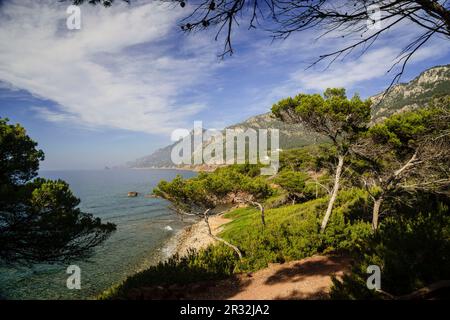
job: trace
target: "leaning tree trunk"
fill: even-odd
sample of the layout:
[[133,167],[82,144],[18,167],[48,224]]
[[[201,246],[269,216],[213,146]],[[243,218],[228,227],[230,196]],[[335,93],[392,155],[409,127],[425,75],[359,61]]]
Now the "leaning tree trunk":
[[[417,164],[418,159],[417,158],[417,150],[408,161],[399,169],[395,171],[387,181],[385,185],[388,186],[393,184],[395,185],[400,178],[401,178],[402,174]],[[379,216],[380,210],[383,200],[383,193],[376,198],[374,198],[374,202],[372,218],[372,230],[375,231],[378,229],[379,221]]]
[[339,155],[338,160],[338,165],[336,169],[334,185],[328,205],[325,215],[322,221],[321,228],[321,232],[324,232],[325,229],[332,212],[333,206],[337,196],[340,185],[340,179],[344,162],[344,157],[343,155]]
[[264,206],[258,202],[252,201],[249,202],[253,205],[258,206],[259,209],[261,214],[261,221],[264,228],[266,224],[265,219],[265,213]]
[[376,291],[389,299],[398,300],[409,300],[428,299],[432,298],[436,299],[437,298],[432,296],[438,291],[450,288],[450,280],[441,280],[431,284],[415,291],[411,293],[400,296],[395,296],[387,292],[380,289]]
[[207,226],[209,236],[210,236],[214,239],[225,244],[227,246],[233,249],[239,257],[239,259],[242,259],[242,254],[238,248],[225,240],[221,238],[216,236],[212,233],[211,228],[209,224],[208,218],[208,214],[210,210],[211,209],[207,209],[204,213],[204,220]]
[[383,198],[381,197],[377,197],[379,198],[374,199],[373,211],[372,218],[372,230],[375,231],[378,229],[379,221],[379,216],[380,210],[383,200]]

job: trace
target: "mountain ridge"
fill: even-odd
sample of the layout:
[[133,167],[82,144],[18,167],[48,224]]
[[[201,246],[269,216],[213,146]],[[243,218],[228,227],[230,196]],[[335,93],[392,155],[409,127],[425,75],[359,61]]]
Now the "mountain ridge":
[[[450,64],[435,66],[423,71],[411,81],[394,85],[386,94],[382,92],[368,98],[373,101],[372,118],[372,124],[380,121],[393,114],[417,108],[426,104],[434,97],[450,94]],[[289,149],[322,142],[326,139],[314,133],[308,132],[302,125],[296,124],[287,124],[275,118],[270,111],[259,115],[253,116],[239,123],[228,126],[224,129],[241,129],[245,130],[249,128],[257,129],[264,128],[275,128],[280,130],[280,149]],[[171,160],[171,152],[172,148],[177,142],[158,149],[150,155],[139,158],[126,164],[128,168],[179,168],[179,166],[174,165]]]

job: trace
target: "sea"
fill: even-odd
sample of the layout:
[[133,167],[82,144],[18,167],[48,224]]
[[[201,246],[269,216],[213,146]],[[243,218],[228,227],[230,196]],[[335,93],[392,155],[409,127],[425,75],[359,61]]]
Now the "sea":
[[[41,171],[38,176],[50,179],[61,179],[69,183],[72,191],[81,200],[80,207],[84,212],[90,213],[106,222],[112,222],[117,225],[117,229],[108,240],[96,248],[92,256],[86,261],[71,261],[63,265],[47,265],[43,264],[28,266],[0,267],[0,298],[5,299],[92,299],[100,293],[123,280],[128,276],[169,257],[174,251],[168,245],[173,237],[181,230],[194,222],[193,217],[181,217],[169,209],[169,203],[162,199],[146,197],[161,179],[171,180],[178,174],[188,178],[194,176],[195,172],[167,169],[107,169],[103,170]],[[69,265],[75,265],[79,267],[81,278],[81,289],[67,289],[67,279],[71,274],[67,273]],[[127,197],[131,190],[139,193],[137,197]]]

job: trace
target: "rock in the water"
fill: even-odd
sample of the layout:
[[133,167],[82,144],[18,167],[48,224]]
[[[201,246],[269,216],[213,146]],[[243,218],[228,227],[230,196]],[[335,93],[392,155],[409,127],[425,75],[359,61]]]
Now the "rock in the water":
[[138,196],[138,192],[132,191],[133,192],[128,192],[128,197],[137,197]]

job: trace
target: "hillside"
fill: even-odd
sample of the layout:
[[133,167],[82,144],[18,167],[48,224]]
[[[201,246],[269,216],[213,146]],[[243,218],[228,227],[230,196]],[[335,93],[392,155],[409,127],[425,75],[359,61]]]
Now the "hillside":
[[374,121],[379,121],[395,113],[404,111],[411,110],[427,103],[431,98],[450,94],[450,65],[444,66],[437,66],[429,69],[421,73],[418,77],[407,83],[402,83],[394,86],[381,102],[384,92],[374,96],[371,98],[374,103],[372,114]]
[[[274,128],[280,130],[280,149],[290,149],[307,145],[321,141],[321,137],[305,130],[301,125],[287,124],[275,118],[271,112],[262,114],[252,117],[243,122],[226,127],[225,129],[241,129],[245,130],[250,128],[254,129],[267,128]],[[127,167],[138,168],[170,168],[174,166],[170,158],[172,147],[176,144],[175,143],[159,149],[150,155],[143,157],[131,162],[127,163]]]
[[[426,104],[432,97],[450,94],[450,65],[433,67],[421,73],[418,77],[407,83],[396,84],[383,99],[384,91],[370,98],[374,101],[372,116],[373,122],[379,121],[395,113],[413,109]],[[244,129],[274,128],[280,130],[280,149],[289,149],[303,146],[319,142],[324,138],[306,131],[301,125],[286,124],[272,116],[271,112],[267,112],[250,118],[240,123],[232,125],[226,128],[235,129]],[[152,154],[127,163],[127,166],[133,168],[171,168],[175,167],[170,158],[171,150],[174,144],[173,144],[157,150]]]
[[226,127],[230,129],[241,129],[245,130],[249,128],[256,129],[274,128],[280,130],[280,149],[289,149],[303,146],[320,141],[322,139],[319,135],[306,131],[301,125],[295,124],[287,124],[275,118],[271,112],[270,112],[252,117],[243,122]]
[[126,166],[132,168],[147,168],[151,167],[158,168],[170,168],[175,167],[171,160],[171,151],[174,144],[172,144],[165,147],[159,149],[155,151],[151,154],[127,163]]

